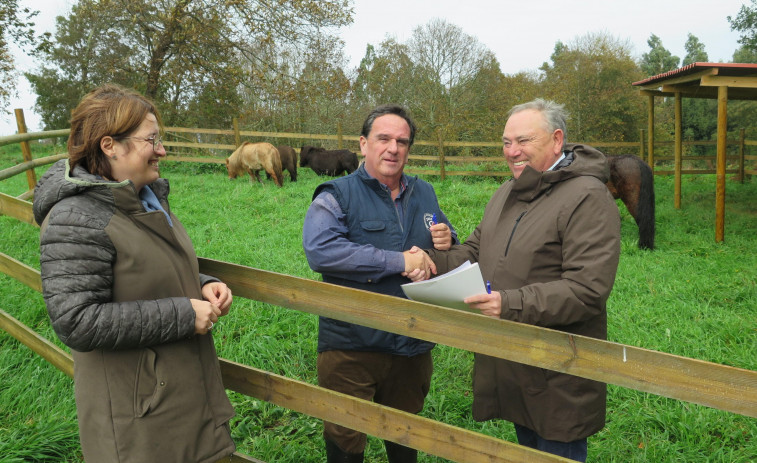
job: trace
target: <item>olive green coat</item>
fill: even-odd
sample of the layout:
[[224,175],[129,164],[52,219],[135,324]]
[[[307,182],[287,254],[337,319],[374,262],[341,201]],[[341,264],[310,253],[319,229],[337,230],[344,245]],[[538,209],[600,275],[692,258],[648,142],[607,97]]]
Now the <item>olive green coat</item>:
[[35,191],[34,217],[41,226],[41,253],[40,258],[43,293],[55,334],[72,349],[74,361],[74,382],[81,443],[85,461],[94,463],[213,462],[235,451],[227,423],[234,413],[224,389],[212,335],[194,335],[194,313],[189,298],[201,299],[201,285],[216,279],[199,274],[196,255],[186,231],[167,206],[168,183],[161,178],[150,186],[171,218],[172,227],[162,211],[145,212],[131,182],[110,182],[94,177],[80,167],[70,172],[66,161],[59,161],[41,179]]
[[[497,190],[487,205],[481,222],[464,244],[455,246],[448,252],[428,250],[442,274],[465,261],[478,262],[483,275],[502,296],[502,318],[606,340],[606,302],[614,282],[620,251],[620,223],[617,205],[604,184],[608,178],[608,167],[603,153],[586,146],[567,145],[567,149],[574,151],[575,159],[570,165],[556,171],[540,172],[527,168],[517,180],[510,179]],[[476,355],[473,384],[474,394],[473,415],[476,420],[502,418],[532,429],[545,439],[568,442],[586,437],[599,431],[605,424],[606,387],[603,383],[483,355]]]

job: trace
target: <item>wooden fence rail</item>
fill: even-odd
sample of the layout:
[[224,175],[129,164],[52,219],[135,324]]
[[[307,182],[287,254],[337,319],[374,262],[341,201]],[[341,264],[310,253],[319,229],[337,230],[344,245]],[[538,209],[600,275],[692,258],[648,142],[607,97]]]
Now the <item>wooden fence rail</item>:
[[[673,355],[503,320],[496,320],[475,314],[213,260],[200,258],[201,271],[223,279],[238,296],[317,315],[321,315],[480,353],[715,408],[757,418],[757,372]],[[486,436],[340,394],[298,381],[222,360],[224,381],[228,388],[318,418],[327,420],[458,462],[509,461],[566,461],[559,458]],[[36,351],[68,374],[68,360],[61,360],[61,350],[54,345],[33,335],[1,313],[0,326]],[[41,289],[39,271],[0,253],[0,270],[37,291]],[[30,223],[31,203],[0,193],[0,212]]]
[[[237,296],[395,332],[468,350],[692,402],[757,418],[757,372],[672,355],[503,320],[495,320],[479,315],[213,260],[200,258],[201,272],[216,276],[226,282]],[[222,360],[222,371],[227,388],[299,412],[336,423],[458,462],[529,461],[563,461],[510,443],[358,399],[285,377]],[[8,321],[8,316],[1,316],[0,326],[64,371],[69,370],[68,360],[62,361],[57,347]],[[0,270],[36,289],[40,287],[38,271],[0,253]]]
[[[510,463],[526,461],[540,463],[568,462],[569,460],[540,452],[505,441],[388,407],[275,374],[226,360],[220,359],[225,388],[317,418],[330,421],[384,439],[400,443],[449,460],[464,463]],[[0,328],[34,351],[69,376],[73,377],[73,362],[70,355],[17,320],[4,311],[0,309]],[[24,283],[34,290],[41,291],[40,275],[38,271],[0,252],[0,271]],[[242,286],[228,284],[238,297],[244,297]],[[238,453],[235,461],[257,462],[259,461]],[[215,268],[226,263],[204,260],[200,262]],[[279,274],[273,274],[285,278],[298,279]],[[325,283],[313,282],[317,284],[332,286]]]
[[[449,148],[460,148],[469,147],[501,149],[501,142],[472,141],[446,141],[440,138],[435,141],[415,140],[415,146],[437,147],[437,155],[410,155],[409,160],[415,163],[422,161],[438,163],[438,169],[422,169],[412,165],[405,170],[411,174],[439,175],[443,179],[447,176],[476,176],[503,177],[511,175],[501,156],[451,156],[445,152]],[[340,125],[338,134],[314,134],[294,132],[241,131],[235,121],[235,130],[174,127],[165,127],[166,134],[220,135],[231,137],[237,142],[244,137],[272,139],[291,139],[306,140],[305,144],[315,140],[328,141],[337,141],[337,148],[344,148],[344,141],[358,142],[359,136],[342,135]],[[212,163],[221,164],[225,162],[216,155],[201,156],[181,154],[173,149],[182,148],[197,150],[211,150],[232,151],[239,145],[224,143],[206,143],[195,141],[166,140],[164,143],[169,155],[166,160]],[[757,169],[745,166],[745,161],[757,161],[757,155],[749,155],[744,153],[745,146],[757,146],[757,141],[742,139],[727,141],[727,146],[739,146],[739,155],[729,155],[726,160],[740,164],[736,169],[728,169],[726,173],[736,173],[742,178],[744,174],[757,175]],[[586,143],[610,154],[615,154],[614,149],[637,151],[643,159],[646,140],[642,130],[639,141],[627,142],[611,142],[595,141]],[[0,146],[40,139],[63,137],[68,135],[69,129],[29,133],[0,137]],[[489,164],[494,169],[486,170],[449,171],[446,166],[450,164],[477,163]],[[681,174],[715,174],[715,168],[707,169],[684,169]],[[683,146],[714,146],[716,141],[683,141]],[[681,160],[715,161],[716,156],[684,156]],[[656,155],[653,163],[674,161],[674,157]],[[656,141],[655,146],[672,148],[674,141]],[[674,170],[667,169],[659,170],[655,169],[655,175],[674,175]]]
[[[224,262],[200,258],[201,272],[216,276],[228,284],[235,294],[246,298],[418,338],[462,349],[587,378],[641,391],[707,406],[757,418],[757,372],[669,354],[504,320],[495,320],[476,314],[295,277]],[[39,288],[39,273],[0,253],[0,270],[35,289]]]

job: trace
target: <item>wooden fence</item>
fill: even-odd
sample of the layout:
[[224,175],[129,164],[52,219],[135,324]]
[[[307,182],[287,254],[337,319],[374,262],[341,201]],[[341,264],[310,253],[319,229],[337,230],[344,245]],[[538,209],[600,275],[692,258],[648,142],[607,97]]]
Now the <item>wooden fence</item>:
[[[378,294],[209,259],[200,258],[201,272],[216,276],[228,284],[236,296],[410,336],[458,348],[714,408],[757,418],[757,372],[513,322]],[[227,388],[316,418],[334,422],[380,438],[396,442],[457,462],[555,462],[567,460],[481,434],[389,408],[292,379],[221,359],[223,378]],[[72,371],[71,356],[0,310],[0,327],[69,375]],[[0,252],[0,271],[38,291],[42,288],[38,271]],[[0,213],[31,224],[31,202],[0,193]],[[237,461],[256,461],[250,457],[236,455]],[[32,168],[39,160],[24,162],[25,168]],[[0,180],[10,175],[7,169],[0,172]],[[23,172],[24,168],[13,167],[14,175]],[[52,163],[53,156],[44,160]]]
[[[232,129],[218,129],[166,127],[164,144],[168,153],[167,160],[179,160],[195,162],[224,164],[225,157],[245,140],[268,141],[275,145],[297,141],[301,144],[311,144],[316,141],[323,145],[329,145],[339,149],[348,149],[359,151],[358,136],[342,134],[341,124],[337,124],[337,134],[316,134],[288,132],[241,131],[235,117]],[[440,134],[436,140],[416,140],[414,145],[424,152],[436,151],[436,155],[424,154],[411,154],[406,172],[412,174],[437,175],[443,180],[448,176],[480,176],[503,177],[511,175],[501,155],[502,142],[474,141],[444,141]],[[638,141],[626,142],[611,142],[595,141],[586,143],[609,154],[636,154],[647,161],[657,175],[671,175],[676,173],[672,165],[674,140],[654,142],[655,152],[659,149],[670,151],[671,155],[661,156],[648,154],[646,130],[642,129]],[[736,174],[738,181],[743,181],[745,175],[757,175],[757,155],[747,154],[747,147],[757,146],[757,141],[744,139],[745,130],[741,128],[739,140],[727,140],[726,145],[736,148],[736,154],[726,156],[726,160],[731,166],[725,173]],[[0,146],[20,142],[25,162],[32,159],[28,144],[29,140],[63,137],[68,135],[69,129],[32,133],[27,133],[22,111],[17,109],[16,114],[20,134],[0,137]],[[681,158],[684,163],[706,163],[707,168],[688,167],[681,170],[680,174],[715,174],[716,155],[688,155]],[[449,150],[464,151],[473,149],[496,152],[497,156],[450,155]],[[716,146],[717,141],[683,141],[682,145],[686,148],[697,146]],[[450,167],[474,164],[479,167],[474,170],[450,170]],[[213,143],[202,141],[203,137],[216,139]]]
[[[406,172],[412,174],[437,175],[443,180],[448,176],[484,176],[503,177],[511,175],[501,155],[502,142],[482,142],[445,141],[440,136],[437,141],[416,140],[413,146],[432,148],[436,151],[436,155],[422,154],[411,154]],[[225,130],[166,127],[167,138],[188,134],[196,136],[200,134],[234,138],[235,144],[166,141],[165,145],[169,153],[168,160],[184,160],[196,162],[224,163],[223,158],[208,156],[191,156],[199,150],[210,150],[233,151],[244,140],[267,141],[277,144],[276,140],[300,140],[306,144],[316,140],[331,144],[336,148],[359,151],[358,136],[343,135],[340,129],[336,135],[278,132],[240,131],[235,123],[235,130]],[[653,166],[656,175],[671,175],[675,173],[670,164],[674,161],[674,155],[648,157],[646,153],[646,131],[641,129],[639,142],[588,142],[586,143],[609,154],[637,154]],[[742,128],[740,139],[727,141],[727,146],[737,147],[737,154],[729,155],[725,159],[733,166],[725,172],[737,175],[742,182],[745,174],[757,175],[757,166],[747,166],[746,161],[757,161],[757,155],[746,155],[746,146],[757,146],[757,141],[745,140]],[[703,156],[683,156],[681,161],[705,163],[713,166],[709,168],[688,168],[681,170],[681,174],[716,174],[714,166],[716,158],[715,154]],[[448,155],[450,149],[475,149],[493,150],[498,156]],[[682,146],[690,148],[697,146],[716,146],[716,141],[685,141]],[[673,140],[655,142],[655,148],[672,151],[674,144]],[[449,170],[452,166],[475,164],[482,168],[474,170]]]

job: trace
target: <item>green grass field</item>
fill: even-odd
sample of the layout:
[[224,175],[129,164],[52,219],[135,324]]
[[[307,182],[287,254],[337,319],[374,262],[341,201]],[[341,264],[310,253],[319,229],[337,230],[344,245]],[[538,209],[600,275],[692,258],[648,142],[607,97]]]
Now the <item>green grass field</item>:
[[[637,250],[637,227],[621,203],[622,229],[622,253],[615,287],[608,303],[609,337],[612,341],[757,371],[757,205],[757,182],[736,183],[729,178],[726,193],[726,242],[714,243],[715,176],[708,175],[684,177],[682,209],[673,209],[673,177],[656,177],[658,249],[652,252]],[[229,180],[222,165],[165,163],[161,174],[172,182],[171,207],[189,231],[198,255],[310,279],[320,279],[308,266],[301,245],[302,223],[314,189],[324,179],[303,168],[296,183],[291,183],[286,173],[284,188],[276,188],[270,180],[257,185],[244,178]],[[757,419],[617,387],[609,386],[607,427],[589,440],[589,462],[757,462]],[[72,381],[4,332],[0,334],[0,462],[80,462]],[[231,312],[214,332],[219,354],[224,358],[315,384],[316,316],[245,299],[236,298]],[[246,396],[229,393],[238,413],[231,426],[239,451],[269,462],[324,462],[320,421]],[[435,373],[423,416],[515,442],[513,427],[507,422],[475,423],[470,416],[472,353],[439,345],[434,351]],[[492,178],[431,178],[443,208],[464,240],[479,222],[485,204],[500,183]],[[60,346],[50,326],[41,295],[6,276],[0,275],[0,307]],[[0,215],[0,251],[38,269],[38,229]],[[0,182],[0,191],[17,197],[27,189],[25,174]],[[18,147],[0,147],[0,170],[22,161]],[[386,461],[381,440],[369,437],[366,462]],[[50,147],[32,145],[35,158],[51,154]],[[424,453],[419,460],[426,463],[447,461]]]

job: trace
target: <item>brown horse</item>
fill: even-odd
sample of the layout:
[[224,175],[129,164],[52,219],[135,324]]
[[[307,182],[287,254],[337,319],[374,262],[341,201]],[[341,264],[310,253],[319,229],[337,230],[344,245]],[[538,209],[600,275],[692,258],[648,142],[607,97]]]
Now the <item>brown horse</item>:
[[289,173],[291,181],[294,182],[297,180],[297,169],[298,159],[297,154],[291,146],[284,145],[280,145],[276,147],[279,152],[281,160],[282,167],[282,171],[286,169]]
[[259,173],[262,169],[272,178],[277,186],[281,187],[283,183],[281,159],[279,152],[272,144],[263,142],[257,143],[244,142],[226,159],[226,163],[229,179],[233,179],[242,174],[249,173],[251,180],[255,179],[258,183],[262,183],[259,177]]
[[613,197],[622,201],[636,222],[639,229],[639,237],[638,246],[642,249],[654,249],[655,229],[655,203],[653,171],[646,162],[637,156],[631,155],[607,155],[610,172],[610,179],[606,184]]

